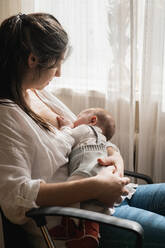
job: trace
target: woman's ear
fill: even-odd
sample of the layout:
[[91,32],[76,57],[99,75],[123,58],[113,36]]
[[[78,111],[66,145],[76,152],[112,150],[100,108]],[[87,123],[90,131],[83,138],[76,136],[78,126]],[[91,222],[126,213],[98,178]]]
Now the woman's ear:
[[28,64],[29,68],[35,68],[37,66],[38,62],[38,60],[36,56],[31,53],[30,54],[28,57]]
[[96,126],[97,120],[97,116],[95,115],[91,117],[91,121],[90,124],[94,126],[95,124]]

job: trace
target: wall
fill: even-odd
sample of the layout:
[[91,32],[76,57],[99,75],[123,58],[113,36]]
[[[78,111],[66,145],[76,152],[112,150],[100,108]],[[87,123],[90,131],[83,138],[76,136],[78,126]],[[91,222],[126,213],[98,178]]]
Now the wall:
[[34,0],[0,0],[0,23],[5,19],[10,16],[16,14],[20,12],[24,13],[28,13],[33,12],[34,8]]

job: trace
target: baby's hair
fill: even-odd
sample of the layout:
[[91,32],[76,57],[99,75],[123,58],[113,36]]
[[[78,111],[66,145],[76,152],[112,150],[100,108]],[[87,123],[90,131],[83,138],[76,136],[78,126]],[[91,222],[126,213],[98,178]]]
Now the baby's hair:
[[97,117],[97,126],[101,128],[103,133],[105,136],[107,140],[107,141],[111,139],[115,132],[115,122],[110,113],[104,109],[102,108],[89,108],[89,109],[82,111],[93,115],[96,115]]

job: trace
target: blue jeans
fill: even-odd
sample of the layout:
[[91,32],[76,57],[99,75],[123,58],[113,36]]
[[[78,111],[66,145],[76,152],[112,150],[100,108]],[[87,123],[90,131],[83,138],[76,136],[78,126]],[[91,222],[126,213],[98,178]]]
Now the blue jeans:
[[[142,226],[144,230],[144,248],[161,248],[165,247],[165,187],[165,183],[160,184],[140,185],[133,196],[130,200],[124,200],[119,206],[115,208],[114,216],[127,219],[132,220],[139,222]],[[134,247],[133,244],[135,240],[135,236],[125,231],[103,225],[101,225],[100,230],[101,235],[100,246],[102,248],[108,248],[110,247],[115,248],[119,248]]]

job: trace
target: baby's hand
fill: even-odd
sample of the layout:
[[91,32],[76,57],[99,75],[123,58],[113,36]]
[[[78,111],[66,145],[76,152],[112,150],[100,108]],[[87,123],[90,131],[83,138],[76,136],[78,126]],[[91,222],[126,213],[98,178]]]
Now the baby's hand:
[[58,123],[59,129],[65,126],[67,126],[71,128],[73,128],[73,122],[67,119],[63,119],[65,118],[62,116],[57,116],[56,118]]

